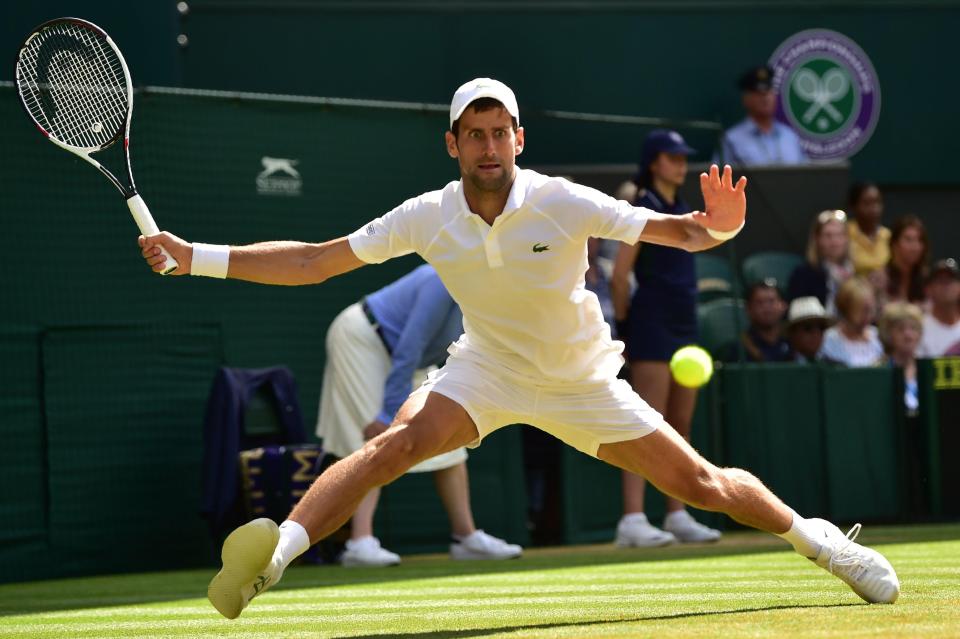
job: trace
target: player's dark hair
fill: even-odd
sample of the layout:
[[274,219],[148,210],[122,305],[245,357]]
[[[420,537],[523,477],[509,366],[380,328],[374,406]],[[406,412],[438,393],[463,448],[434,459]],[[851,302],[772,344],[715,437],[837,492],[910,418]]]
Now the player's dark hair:
[[[472,109],[477,113],[483,112],[498,108],[506,110],[506,107],[498,100],[488,97],[481,97],[471,102],[466,109]],[[460,117],[452,123],[451,131],[456,138],[459,134],[459,129]],[[511,115],[512,127],[515,133],[518,128],[518,123],[516,118]]]
[[865,192],[872,188],[880,190],[878,185],[876,183],[868,181],[861,182],[857,182],[851,185],[848,191],[847,203],[849,211],[855,210],[858,203]]
[[746,292],[745,299],[748,304],[752,302],[754,297],[758,292],[766,290],[771,290],[781,299],[782,299],[777,280],[771,277],[768,277],[753,283],[749,286]]

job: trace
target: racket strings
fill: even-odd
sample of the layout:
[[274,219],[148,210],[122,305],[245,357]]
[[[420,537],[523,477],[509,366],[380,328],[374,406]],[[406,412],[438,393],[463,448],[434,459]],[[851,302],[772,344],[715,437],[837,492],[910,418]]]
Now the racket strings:
[[122,62],[109,44],[97,33],[74,23],[62,22],[48,27],[31,39],[21,52],[18,68],[18,87],[32,116],[50,135],[69,145],[85,148],[102,148],[113,140],[122,129],[129,108],[125,75]]

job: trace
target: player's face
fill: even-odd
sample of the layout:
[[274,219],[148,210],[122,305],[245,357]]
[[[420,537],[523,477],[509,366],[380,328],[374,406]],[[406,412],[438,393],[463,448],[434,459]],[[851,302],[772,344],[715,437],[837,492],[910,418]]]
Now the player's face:
[[903,320],[893,325],[890,330],[890,342],[891,350],[898,354],[911,355],[915,353],[921,337],[921,328],[914,320]]
[[743,104],[747,113],[751,116],[759,118],[768,118],[774,116],[776,109],[776,100],[777,94],[771,90],[765,91],[746,91],[743,95]]
[[927,295],[934,304],[943,305],[956,304],[960,303],[960,281],[950,274],[944,272],[935,276],[929,283],[926,288]]
[[781,321],[786,309],[785,303],[775,289],[762,288],[754,292],[752,299],[748,302],[747,311],[752,324],[759,328],[769,328],[777,326]]
[[918,263],[921,259],[924,251],[924,243],[919,229],[915,227],[910,227],[905,229],[891,248],[893,252],[897,255],[899,261],[903,264],[911,266]]
[[450,156],[458,159],[462,178],[480,191],[494,192],[509,188],[512,184],[515,170],[515,158],[523,151],[523,128],[514,131],[510,114],[503,107],[476,112],[472,107],[466,109],[459,121],[458,135],[455,139],[451,131],[446,134],[447,149]]
[[687,156],[677,153],[660,153],[650,165],[650,172],[656,178],[676,187],[681,187],[686,177],[687,169]]
[[861,221],[865,227],[872,228],[879,224],[883,211],[883,198],[878,188],[872,186],[864,189],[855,205],[853,212],[858,221]]
[[821,258],[829,262],[838,263],[846,257],[848,243],[846,226],[838,220],[833,220],[823,225],[819,233],[817,240],[819,253]]
[[795,352],[799,353],[808,358],[813,359],[819,351],[822,345],[824,336],[824,329],[821,323],[815,320],[800,322],[790,328],[790,343]]

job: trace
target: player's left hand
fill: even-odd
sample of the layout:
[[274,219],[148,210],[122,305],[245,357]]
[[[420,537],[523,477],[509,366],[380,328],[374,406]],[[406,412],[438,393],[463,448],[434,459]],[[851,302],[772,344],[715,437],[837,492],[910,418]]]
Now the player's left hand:
[[742,225],[745,219],[746,207],[745,189],[748,179],[742,175],[734,186],[732,169],[729,165],[725,166],[721,177],[719,167],[715,164],[710,167],[709,175],[701,172],[700,178],[701,188],[705,205],[705,211],[693,213],[693,217],[702,227],[721,232],[728,232],[736,230]]
[[363,435],[365,440],[372,439],[384,432],[390,427],[379,420],[374,420],[363,429]]

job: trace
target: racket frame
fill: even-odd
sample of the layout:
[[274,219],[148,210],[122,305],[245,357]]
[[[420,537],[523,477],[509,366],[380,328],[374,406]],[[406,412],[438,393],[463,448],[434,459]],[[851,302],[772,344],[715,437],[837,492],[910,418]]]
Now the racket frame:
[[[160,231],[136,187],[133,175],[129,146],[130,128],[132,119],[133,101],[132,79],[126,61],[119,48],[104,30],[91,22],[80,18],[64,17],[47,21],[35,27],[18,50],[15,67],[15,80],[19,101],[30,119],[45,138],[57,146],[83,159],[98,169],[118,190],[124,198],[142,234],[147,235],[157,235]],[[90,30],[101,36],[119,60],[124,76],[127,106],[123,125],[112,138],[97,147],[80,147],[63,142],[44,128],[31,112],[21,90],[21,72],[20,61],[24,51],[33,39],[51,25],[69,22]],[[128,185],[124,185],[111,171],[90,155],[109,148],[123,137],[123,149]],[[166,266],[162,272],[165,276],[178,268],[178,263],[164,248],[160,247],[167,260]]]

